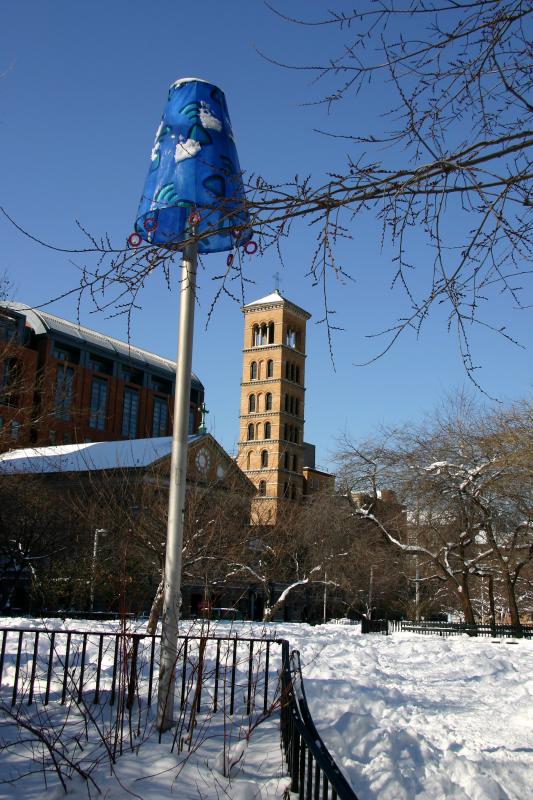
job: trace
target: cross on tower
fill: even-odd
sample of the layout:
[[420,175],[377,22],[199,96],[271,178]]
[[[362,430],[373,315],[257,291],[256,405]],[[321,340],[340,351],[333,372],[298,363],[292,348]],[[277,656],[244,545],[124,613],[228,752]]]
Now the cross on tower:
[[280,285],[281,281],[281,277],[279,273],[280,272],[275,272],[272,277],[274,278],[275,284],[275,290],[279,292]]

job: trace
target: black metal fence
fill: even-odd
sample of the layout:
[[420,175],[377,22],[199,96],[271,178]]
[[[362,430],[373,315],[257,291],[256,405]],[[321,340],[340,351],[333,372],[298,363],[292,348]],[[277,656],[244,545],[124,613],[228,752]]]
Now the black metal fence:
[[[291,790],[306,800],[358,800],[318,735],[307,705],[298,653],[290,654],[288,640],[230,636],[226,637],[185,635],[178,637],[178,656],[176,664],[176,699],[181,715],[224,712],[228,716],[280,713],[280,733],[291,781]],[[142,706],[147,710],[155,701],[159,663],[159,636],[121,631],[50,630],[29,628],[13,629],[0,627],[0,703],[7,705],[67,705],[71,703],[111,710],[112,714],[126,716]]]
[[533,638],[533,624],[523,624],[519,626],[503,625],[455,623],[443,621],[421,621],[395,620],[362,620],[362,633],[379,633],[385,635],[396,632],[410,632],[428,635],[439,635],[444,637],[468,634],[473,637],[512,638]]
[[281,731],[282,743],[288,766],[291,780],[290,791],[295,793],[301,800],[358,800],[322,741],[313,722],[307,703],[301,670],[299,651],[293,651],[289,656],[289,643],[284,641],[283,650],[282,693],[283,701],[281,709]]

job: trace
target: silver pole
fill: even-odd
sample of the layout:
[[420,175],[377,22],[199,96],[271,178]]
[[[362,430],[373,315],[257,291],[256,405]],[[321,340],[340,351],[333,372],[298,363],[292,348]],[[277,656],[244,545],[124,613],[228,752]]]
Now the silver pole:
[[185,502],[192,358],[196,286],[197,244],[193,243],[185,248],[183,257],[177,356],[173,430],[165,568],[164,575],[164,593],[157,718],[156,725],[159,731],[167,731],[173,724],[174,701],[178,624],[181,601],[181,578],[184,506]]
[[323,623],[325,624],[327,621],[327,572],[325,572],[324,575],[324,580],[323,603]]

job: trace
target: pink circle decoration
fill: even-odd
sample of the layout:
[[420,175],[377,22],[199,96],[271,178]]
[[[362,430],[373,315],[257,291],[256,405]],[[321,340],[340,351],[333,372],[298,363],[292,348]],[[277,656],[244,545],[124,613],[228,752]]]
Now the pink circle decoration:
[[141,244],[142,238],[137,232],[132,232],[134,233],[131,233],[127,240],[129,246],[133,248],[136,248]]
[[245,251],[248,255],[252,255],[256,253],[258,246],[256,242],[252,241],[248,241],[244,247]]
[[193,226],[198,225],[201,220],[201,216],[199,212],[198,211],[194,211],[190,213],[188,220],[190,225]]
[[157,227],[157,221],[156,217],[152,216],[148,216],[150,217],[146,217],[143,224],[146,231],[149,232],[155,231]]

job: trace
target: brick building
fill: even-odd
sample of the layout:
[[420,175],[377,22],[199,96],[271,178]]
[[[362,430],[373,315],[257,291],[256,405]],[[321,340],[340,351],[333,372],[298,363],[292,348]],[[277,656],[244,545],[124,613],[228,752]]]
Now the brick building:
[[[165,436],[171,434],[175,367],[174,362],[41,310],[30,309],[19,303],[2,303],[0,307],[0,450],[29,445],[36,446]],[[193,373],[190,402],[190,433],[197,432],[200,421],[200,407],[204,399],[204,386]]]
[[241,388],[240,431],[237,460],[244,473],[256,486],[258,493],[254,506],[254,522],[269,523],[275,520],[280,503],[288,501],[301,502],[305,495],[319,491],[334,492],[334,476],[315,469],[314,446],[304,442],[305,398],[306,325],[310,314],[284,297],[277,291],[243,307],[244,322],[243,369]]

